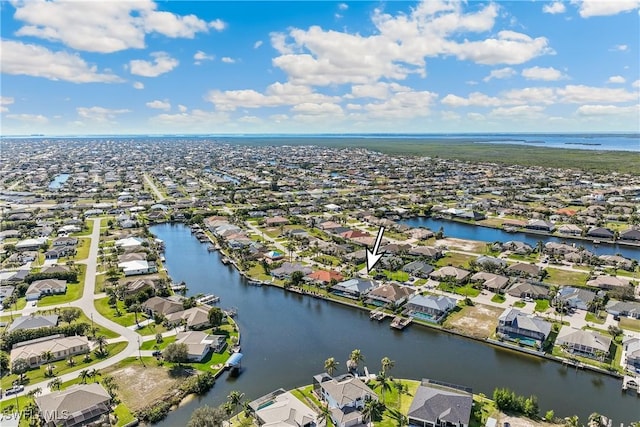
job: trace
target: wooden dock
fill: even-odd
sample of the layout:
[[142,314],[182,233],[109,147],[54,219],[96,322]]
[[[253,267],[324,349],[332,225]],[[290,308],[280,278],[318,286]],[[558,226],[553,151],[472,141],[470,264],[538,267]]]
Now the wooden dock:
[[195,300],[199,303],[203,304],[212,303],[216,303],[220,301],[220,299],[217,295],[209,294]]
[[398,330],[402,330],[412,322],[412,318],[405,318],[401,316],[397,316],[391,321],[390,326]]
[[370,312],[370,319],[373,320],[381,321],[387,317],[393,316],[392,315],[383,311],[384,310],[380,308],[374,310]]

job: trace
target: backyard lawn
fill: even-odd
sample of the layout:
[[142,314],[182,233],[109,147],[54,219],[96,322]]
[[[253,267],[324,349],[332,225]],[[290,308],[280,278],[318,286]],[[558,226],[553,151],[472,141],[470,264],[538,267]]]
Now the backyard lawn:
[[558,269],[551,267],[546,268],[548,275],[544,280],[544,282],[560,285],[581,286],[585,286],[589,275],[588,273],[570,271]]
[[626,317],[621,317],[620,321],[619,322],[619,326],[623,329],[625,329],[633,331],[640,332],[640,320]]
[[64,294],[45,296],[40,299],[37,304],[39,307],[62,304],[74,301],[81,298],[84,286],[86,270],[86,265],[77,265],[74,267],[78,269],[78,283],[67,283],[67,288]]

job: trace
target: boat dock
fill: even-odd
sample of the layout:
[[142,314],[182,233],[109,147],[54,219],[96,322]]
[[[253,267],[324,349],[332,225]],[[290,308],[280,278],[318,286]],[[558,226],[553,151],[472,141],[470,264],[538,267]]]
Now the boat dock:
[[623,378],[622,389],[623,391],[631,393],[635,391],[635,394],[640,397],[640,379],[636,377],[625,375]]
[[404,318],[401,316],[396,316],[391,322],[390,326],[397,329],[402,330],[412,322],[412,318]]
[[382,308],[378,308],[370,312],[370,319],[373,320],[381,321],[387,317],[393,316],[391,314],[384,312]]
[[216,303],[220,301],[220,299],[217,295],[209,294],[195,300],[199,303],[203,304],[212,303]]
[[174,284],[170,286],[171,289],[175,291],[181,290],[186,288],[186,285],[176,284]]

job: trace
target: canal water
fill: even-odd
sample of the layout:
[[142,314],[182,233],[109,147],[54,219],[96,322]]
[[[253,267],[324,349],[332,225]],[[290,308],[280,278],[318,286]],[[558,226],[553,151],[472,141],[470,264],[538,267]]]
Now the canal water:
[[54,178],[49,185],[49,189],[57,189],[61,188],[68,179],[71,176],[68,174],[60,174],[54,177]]
[[437,232],[442,227],[445,236],[449,237],[489,242],[499,241],[504,243],[505,242],[514,240],[523,241],[535,248],[538,241],[548,242],[550,241],[570,244],[581,245],[586,249],[597,255],[611,255],[618,254],[631,259],[640,259],[640,247],[636,247],[614,244],[608,244],[602,243],[595,245],[590,240],[575,239],[553,236],[523,233],[519,232],[509,233],[501,229],[482,227],[450,220],[427,217],[416,217],[399,221],[411,227],[425,227]]
[[329,357],[335,357],[340,363],[338,373],[345,373],[345,363],[352,349],[359,348],[366,359],[364,365],[373,373],[380,371],[380,361],[385,355],[396,362],[391,374],[396,377],[416,379],[431,378],[472,387],[475,392],[491,395],[495,387],[508,387],[520,394],[537,394],[542,411],[553,408],[558,416],[578,414],[583,420],[594,411],[614,417],[614,426],[640,419],[640,399],[621,393],[621,382],[610,377],[564,367],[557,363],[523,355],[474,341],[413,325],[401,332],[391,329],[387,321],[379,323],[370,320],[366,312],[337,304],[289,293],[277,288],[249,286],[233,267],[222,264],[219,252],[210,252],[190,234],[189,228],[182,225],[163,224],[152,226],[151,231],[166,244],[166,267],[174,282],[186,281],[189,294],[212,293],[221,297],[220,308],[237,307],[237,319],[241,333],[242,360],[243,372],[235,379],[224,373],[208,394],[192,401],[173,412],[159,426],[185,426],[194,408],[205,404],[220,405],[232,390],[244,392],[246,399],[253,399],[281,387],[287,389],[311,383],[313,375],[323,371],[324,361]]

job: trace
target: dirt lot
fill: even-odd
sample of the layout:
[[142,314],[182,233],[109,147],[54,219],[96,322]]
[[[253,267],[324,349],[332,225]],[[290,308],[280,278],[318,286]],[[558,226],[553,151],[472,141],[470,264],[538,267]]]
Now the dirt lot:
[[178,377],[170,377],[168,369],[161,367],[148,365],[145,367],[138,365],[129,366],[110,373],[114,378],[118,386],[118,393],[127,407],[134,411],[141,409],[165,394],[184,378]]
[[444,246],[450,249],[458,250],[463,251],[480,253],[484,252],[485,248],[485,244],[481,242],[474,241],[455,238],[447,238],[438,240],[435,245],[437,247]]
[[487,338],[494,332],[497,325],[498,318],[504,309],[479,304],[472,306],[466,306],[460,311],[451,315],[444,323],[444,327],[468,335],[479,338]]
[[504,425],[501,423],[508,422],[511,427],[558,427],[558,424],[552,424],[540,421],[535,421],[527,418],[510,416],[502,413],[498,417],[498,425]]

